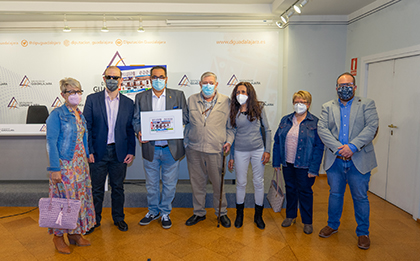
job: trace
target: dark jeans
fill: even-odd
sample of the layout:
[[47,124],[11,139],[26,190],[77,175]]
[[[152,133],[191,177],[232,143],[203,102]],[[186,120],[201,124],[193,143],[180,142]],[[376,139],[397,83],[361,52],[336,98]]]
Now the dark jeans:
[[302,222],[304,224],[312,224],[313,216],[313,194],[312,187],[315,181],[315,177],[311,178],[308,177],[308,169],[295,168],[293,164],[287,162],[287,166],[283,166],[283,174],[285,182],[286,192],[286,218],[297,218],[297,208],[299,202],[299,206]]
[[90,169],[92,184],[93,197],[96,215],[96,221],[99,225],[101,221],[102,206],[104,197],[104,188],[106,177],[109,173],[109,181],[112,191],[111,195],[112,203],[112,217],[114,222],[124,221],[124,189],[123,184],[126,174],[127,164],[118,161],[115,149],[115,145],[107,145],[107,152],[104,156],[101,161],[90,164]]

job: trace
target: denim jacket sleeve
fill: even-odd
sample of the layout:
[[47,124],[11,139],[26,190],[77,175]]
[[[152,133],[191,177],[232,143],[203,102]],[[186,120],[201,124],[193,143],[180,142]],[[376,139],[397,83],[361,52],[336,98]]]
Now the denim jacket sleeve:
[[88,138],[88,134],[87,123],[86,119],[85,119],[83,114],[81,115],[85,129],[84,135],[83,138],[83,142],[87,158],[89,158],[89,151]]
[[281,165],[281,161],[280,156],[281,158],[280,143],[280,138],[279,134],[280,130],[280,124],[279,127],[276,132],[274,136],[273,152],[272,159],[272,165],[275,169],[275,167],[280,167]]
[[319,137],[318,133],[316,128],[315,132],[314,143],[313,151],[309,160],[309,169],[308,173],[316,175],[319,175],[319,170],[321,163],[323,155],[324,147],[324,145]]
[[60,165],[58,147],[58,140],[61,126],[59,116],[57,109],[53,111],[52,111],[48,118],[47,117],[46,126],[47,130],[46,132],[47,150],[49,158],[49,162],[50,164],[48,168],[47,166],[47,171],[60,171]]

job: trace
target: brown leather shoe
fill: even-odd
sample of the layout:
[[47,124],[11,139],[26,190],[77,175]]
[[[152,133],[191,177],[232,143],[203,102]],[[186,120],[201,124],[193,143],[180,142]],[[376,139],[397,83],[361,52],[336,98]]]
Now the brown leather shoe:
[[358,239],[358,246],[360,249],[364,249],[365,250],[369,249],[370,245],[370,239],[368,235],[362,235],[364,236],[359,236]]
[[71,252],[70,248],[69,247],[65,242],[63,236],[58,236],[54,235],[53,241],[56,249],[57,249],[57,251],[63,254],[70,254]]
[[319,232],[319,236],[323,238],[327,238],[331,236],[333,234],[338,232],[338,230],[334,229],[330,228],[332,227],[326,226]]
[[84,238],[79,234],[68,234],[67,236],[70,244],[80,246],[90,246],[91,244],[88,240]]

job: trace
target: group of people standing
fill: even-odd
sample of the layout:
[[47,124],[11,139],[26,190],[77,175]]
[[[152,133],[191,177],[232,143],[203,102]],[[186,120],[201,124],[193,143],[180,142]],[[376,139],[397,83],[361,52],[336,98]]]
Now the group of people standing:
[[[122,231],[128,231],[128,226],[124,219],[124,182],[127,166],[133,160],[135,153],[136,135],[141,145],[146,181],[148,212],[138,223],[144,226],[159,218],[163,229],[172,227],[170,216],[177,183],[180,159],[186,155],[193,197],[193,214],[184,224],[191,226],[206,219],[205,201],[207,181],[211,182],[213,189],[213,204],[216,215],[220,213],[219,222],[225,227],[231,227],[231,222],[227,215],[227,203],[225,194],[221,192],[223,155],[230,153],[228,168],[236,170],[236,211],[235,228],[243,226],[245,193],[249,162],[252,166],[255,207],[254,222],[259,229],[266,228],[263,220],[264,196],[264,166],[270,159],[272,135],[263,103],[258,101],[254,87],[249,82],[241,82],[236,85],[230,98],[217,91],[218,83],[216,74],[209,72],[204,73],[200,80],[201,91],[186,98],[182,91],[167,88],[168,77],[166,67],[156,66],[150,70],[151,89],[137,94],[134,102],[118,92],[122,82],[122,75],[119,67],[109,66],[103,77],[106,86],[106,90],[87,96],[83,114],[78,108],[82,92],[80,82],[69,77],[60,81],[61,96],[66,100],[64,105],[52,111],[47,121],[47,146],[50,162],[50,189],[55,197],[65,197],[65,185],[70,192],[70,197],[82,202],[77,228],[73,230],[49,229],[49,233],[55,235],[53,241],[58,252],[67,254],[71,252],[62,235],[67,234],[69,243],[87,247],[91,243],[81,235],[91,233],[100,226],[105,182],[108,175],[111,188],[112,216],[115,226]],[[298,205],[306,234],[312,234],[313,198],[312,187],[318,175],[325,144],[325,167],[330,188],[328,225],[320,231],[319,237],[328,237],[338,231],[346,186],[349,183],[354,203],[356,220],[358,224],[356,232],[359,238],[358,246],[363,249],[369,248],[369,204],[367,193],[371,170],[377,166],[372,143],[379,122],[374,101],[355,96],[355,78],[347,73],[338,76],[336,89],[339,99],[324,103],[320,119],[309,112],[312,99],[310,92],[300,91],[293,95],[294,112],[283,117],[274,138],[273,155],[273,167],[280,171],[282,167],[286,188],[286,217],[281,226],[287,227],[296,222]],[[181,109],[184,132],[184,139],[144,141],[141,131],[141,112],[170,110]]]

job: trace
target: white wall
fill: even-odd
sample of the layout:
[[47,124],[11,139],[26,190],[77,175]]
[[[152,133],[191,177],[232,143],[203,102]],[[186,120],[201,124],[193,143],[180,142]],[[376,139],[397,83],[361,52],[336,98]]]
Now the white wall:
[[[375,13],[349,25],[348,24],[346,65],[348,71],[350,67],[350,59],[357,57],[359,58],[364,56],[376,54],[412,46],[420,44],[420,34],[418,16],[420,12],[420,1],[416,0],[404,0],[397,3]],[[358,75],[361,68],[359,63]]]
[[287,82],[284,86],[282,106],[277,106],[282,109],[282,115],[290,114],[293,110],[292,101],[292,96],[296,91],[303,90],[309,91],[312,95],[312,99],[311,112],[317,116],[320,114],[322,104],[336,97],[335,86],[335,81],[338,75],[344,71],[345,67],[346,43],[346,25],[295,25],[291,24],[286,30],[287,37],[288,41],[284,56],[287,56],[285,67],[287,74]]

